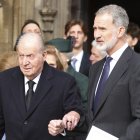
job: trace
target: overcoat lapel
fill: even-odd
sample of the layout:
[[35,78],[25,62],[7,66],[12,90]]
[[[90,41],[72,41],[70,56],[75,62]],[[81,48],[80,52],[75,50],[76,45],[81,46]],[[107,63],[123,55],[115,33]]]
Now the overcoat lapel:
[[[102,70],[103,65],[105,61],[105,58],[103,59],[95,64],[94,63],[94,67],[91,68],[92,71],[90,77],[92,77],[88,80],[91,80],[89,82],[89,86],[93,88],[89,88],[92,90],[88,91],[89,95],[88,101],[89,100],[90,100],[89,104],[90,102],[90,108],[88,109],[92,110],[93,106],[94,99],[95,95],[95,91],[98,80]],[[90,114],[90,118],[93,119],[93,114],[90,110],[89,112]],[[92,75],[93,74],[95,75]]]
[[32,112],[36,109],[39,104],[44,97],[45,96],[46,96],[49,91],[50,88],[51,90],[52,85],[50,81],[50,80],[53,76],[53,72],[52,72],[50,67],[45,63],[44,66],[44,68],[41,75],[34,97],[32,98],[31,105],[28,111],[28,113],[26,109],[25,98],[25,92],[24,81],[24,77],[21,71],[20,72],[20,68],[17,68],[15,72],[12,75],[13,78],[12,81],[14,83],[11,87],[11,92],[13,96],[12,96],[14,100],[15,105],[17,108],[18,112],[26,119],[30,116]]
[[14,73],[12,75],[13,79],[12,80],[13,83],[11,87],[11,92],[13,95],[14,102],[18,110],[18,113],[19,111],[21,115],[24,116],[26,112],[25,100],[25,96],[24,81],[24,77],[19,68],[19,66]]
[[52,84],[50,80],[53,76],[53,74],[49,66],[45,63],[44,66],[44,68],[41,75],[38,85],[33,98],[32,99],[30,107],[27,113],[27,114],[26,118],[30,116],[32,113],[38,106],[44,98],[48,94],[50,89],[51,89],[52,85]]
[[98,107],[96,112],[95,113],[95,117],[96,115],[106,100],[109,95],[110,95],[112,90],[113,90],[113,88],[121,77],[127,70],[128,66],[128,62],[132,55],[132,50],[129,49],[131,48],[127,48],[122,55],[115,66],[110,75],[106,83],[103,95],[102,94],[101,99]]

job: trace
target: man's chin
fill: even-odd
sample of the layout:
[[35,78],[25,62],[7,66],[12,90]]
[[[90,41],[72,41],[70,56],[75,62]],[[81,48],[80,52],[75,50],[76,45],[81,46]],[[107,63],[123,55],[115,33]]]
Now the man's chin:
[[74,47],[75,48],[80,48],[80,45],[79,44],[75,44]]
[[27,71],[23,71],[23,74],[27,77],[31,76],[32,75],[31,72]]
[[79,48],[79,46],[75,46],[72,48]]
[[104,45],[99,45],[97,46],[99,50],[104,51],[108,50],[106,49],[108,48]]

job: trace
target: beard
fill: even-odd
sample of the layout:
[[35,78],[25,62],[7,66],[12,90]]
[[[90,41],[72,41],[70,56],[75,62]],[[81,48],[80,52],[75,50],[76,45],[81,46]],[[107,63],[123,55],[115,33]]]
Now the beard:
[[118,40],[116,36],[117,35],[113,35],[111,39],[112,40],[110,40],[107,42],[103,44],[97,44],[97,48],[102,51],[107,51],[113,48],[117,42]]

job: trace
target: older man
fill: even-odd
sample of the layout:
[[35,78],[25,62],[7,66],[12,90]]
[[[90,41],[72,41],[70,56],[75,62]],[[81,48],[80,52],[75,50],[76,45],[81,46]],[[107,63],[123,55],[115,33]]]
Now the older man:
[[[5,132],[7,140],[57,140],[68,139],[67,136],[62,136],[61,132],[63,131],[64,127],[69,130],[74,129],[78,122],[82,113],[81,108],[81,102],[79,96],[79,91],[77,90],[76,83],[74,78],[65,73],[57,71],[57,70],[49,66],[44,60],[44,47],[43,42],[41,36],[35,33],[26,33],[21,36],[18,41],[16,46],[18,55],[19,62],[19,66],[5,71],[0,74],[0,139]],[[48,125],[51,120],[56,127],[60,129],[55,131],[56,137],[49,134],[48,129]]]
[[101,48],[97,43],[96,40],[93,40],[91,44],[92,46],[91,50],[91,54],[89,58],[92,64],[93,64],[104,58],[107,54],[105,50],[102,50],[102,46]]

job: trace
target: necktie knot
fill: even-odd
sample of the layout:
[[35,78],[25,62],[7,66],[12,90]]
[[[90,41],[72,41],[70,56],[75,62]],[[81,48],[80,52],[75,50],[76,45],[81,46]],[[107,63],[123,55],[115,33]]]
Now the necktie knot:
[[113,58],[109,56],[110,57],[106,57],[106,59],[105,64],[103,69],[104,81],[106,81],[108,77],[110,68],[110,63]]
[[29,89],[32,89],[33,91],[33,87],[35,83],[35,82],[31,80],[29,80],[28,83]]
[[106,63],[110,63],[113,58],[109,56],[107,57],[106,58]]

